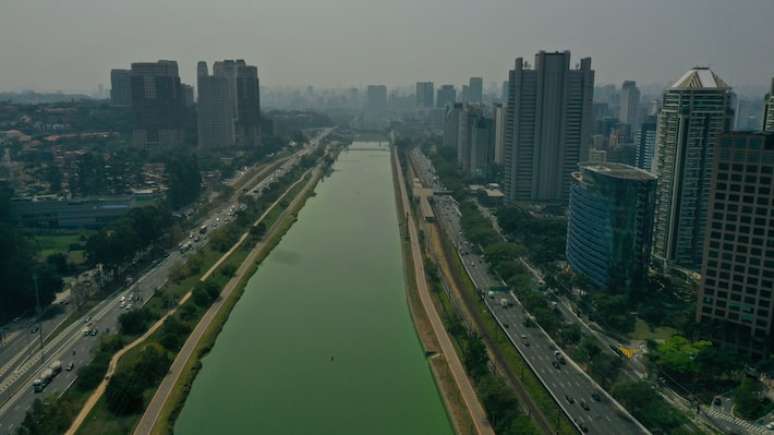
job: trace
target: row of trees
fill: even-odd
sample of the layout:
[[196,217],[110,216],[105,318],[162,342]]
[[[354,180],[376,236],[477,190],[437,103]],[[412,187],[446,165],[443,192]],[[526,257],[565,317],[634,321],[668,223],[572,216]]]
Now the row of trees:
[[88,238],[85,247],[88,261],[92,264],[101,263],[108,268],[114,268],[128,261],[132,260],[136,253],[160,241],[169,234],[169,230],[174,223],[171,213],[167,207],[163,205],[134,208],[126,215],[110,224]]

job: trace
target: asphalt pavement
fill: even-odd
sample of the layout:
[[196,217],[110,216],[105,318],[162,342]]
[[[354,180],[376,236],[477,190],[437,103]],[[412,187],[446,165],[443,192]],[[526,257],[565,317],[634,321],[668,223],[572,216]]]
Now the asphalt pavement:
[[[512,292],[499,291],[505,286],[489,269],[488,265],[472,244],[465,239],[462,233],[460,222],[461,213],[455,200],[449,195],[434,195],[433,206],[437,221],[456,248],[466,270],[482,296],[489,310],[513,344],[565,413],[575,423],[576,428],[587,433],[612,435],[650,433],[566,355],[539,326],[525,327],[525,322],[530,317]],[[439,183],[431,164],[424,155],[415,150],[411,157],[421,181],[432,187],[434,191],[441,192],[445,190]],[[562,357],[557,359],[556,352]]]
[[[75,382],[78,369],[91,361],[101,335],[118,327],[118,317],[129,308],[122,306],[122,299],[136,298],[131,307],[137,308],[148,301],[156,289],[164,285],[173,267],[184,261],[186,257],[206,244],[211,231],[230,219],[229,212],[238,206],[236,193],[229,201],[211,212],[203,221],[194,226],[190,237],[191,248],[182,253],[179,249],[172,250],[163,258],[159,259],[138,279],[127,288],[105,299],[80,318],[46,341],[41,356],[37,335],[31,333],[32,325],[21,320],[16,324],[6,325],[3,342],[0,348],[0,434],[12,434],[19,426],[35,399],[50,396],[59,396]],[[280,166],[267,175],[261,171],[250,178],[265,177],[253,188],[258,196],[263,188],[292,169],[303,156],[313,151],[333,129],[324,129],[318,137],[299,149]],[[32,381],[55,361],[61,361],[64,368],[73,363],[73,371],[64,370],[49,383],[42,393],[34,393],[32,386]],[[57,325],[65,320],[67,311],[43,323],[43,331],[54,331]],[[84,328],[96,329],[97,336],[83,334]],[[208,228],[204,234],[199,234],[197,229],[204,225]],[[254,184],[251,179],[246,185]]]

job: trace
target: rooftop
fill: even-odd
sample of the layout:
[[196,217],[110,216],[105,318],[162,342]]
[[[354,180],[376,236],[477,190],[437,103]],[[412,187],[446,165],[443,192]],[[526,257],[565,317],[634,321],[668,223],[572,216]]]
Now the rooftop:
[[728,89],[730,88],[727,83],[720,78],[720,77],[707,67],[695,67],[686,73],[671,86],[670,89]]
[[580,167],[585,170],[598,174],[621,179],[646,181],[657,179],[654,175],[642,169],[619,163],[613,163],[609,162],[605,163],[600,163],[594,162],[592,163],[581,163]]

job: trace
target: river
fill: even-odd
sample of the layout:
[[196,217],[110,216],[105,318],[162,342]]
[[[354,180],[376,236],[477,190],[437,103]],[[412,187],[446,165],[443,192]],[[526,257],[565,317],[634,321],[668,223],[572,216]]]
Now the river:
[[449,434],[453,431],[415,331],[408,310],[389,151],[385,143],[355,142],[350,150],[343,151],[334,165],[334,174],[317,184],[316,195],[307,201],[296,222],[253,275],[198,375],[174,429],[181,435],[212,434]]

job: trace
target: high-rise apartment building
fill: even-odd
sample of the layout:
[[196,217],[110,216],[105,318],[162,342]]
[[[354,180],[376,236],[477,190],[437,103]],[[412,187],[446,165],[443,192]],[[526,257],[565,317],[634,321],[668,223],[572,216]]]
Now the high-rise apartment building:
[[449,149],[458,150],[460,133],[460,121],[466,117],[466,109],[464,103],[455,103],[449,107],[446,113],[442,146]]
[[774,78],[772,78],[771,89],[769,93],[765,97],[764,107],[763,122],[763,131],[774,132]]
[[112,69],[110,73],[111,77],[111,85],[110,94],[111,104],[115,106],[127,107],[131,106],[131,85],[130,70],[122,69]]
[[215,62],[213,66],[213,74],[209,75],[206,63],[201,61],[197,66],[198,106],[198,125],[199,145],[207,147],[229,147],[233,146],[252,147],[260,145],[260,96],[259,81],[256,67],[247,64],[241,60],[227,60]]
[[579,172],[574,172],[569,204],[566,249],[566,258],[573,270],[586,276],[596,287],[618,291],[628,291],[642,283],[646,278],[650,258],[655,200],[656,178],[648,172],[626,165],[614,163],[581,163]]
[[387,108],[387,88],[383,85],[370,85],[367,87],[366,98],[366,109],[373,112],[385,112]]
[[456,101],[456,90],[454,85],[447,84],[442,86],[437,90],[436,106],[440,108],[446,108],[454,105]]
[[467,101],[473,104],[481,104],[483,101],[483,79],[480,77],[472,77],[469,79],[468,90],[468,99]]
[[509,98],[507,109],[504,148],[504,190],[508,201],[540,201],[567,202],[572,172],[576,171],[578,162],[587,160],[591,141],[592,121],[592,96],[594,84],[594,72],[591,68],[591,58],[582,58],[578,69],[570,69],[570,51],[549,53],[542,51],[535,56],[535,64],[532,69],[522,58],[516,59],[514,69],[509,72]]
[[656,157],[651,170],[658,176],[657,207],[655,224],[654,259],[664,265],[674,265],[696,271],[701,267],[712,168],[717,140],[722,133],[729,131],[733,120],[733,112],[731,108],[731,88],[712,71],[707,68],[698,67],[688,71],[664,92],[662,108],[658,116],[656,139]]
[[495,104],[494,109],[495,137],[494,163],[502,166],[504,158],[504,134],[505,130],[506,108],[501,104]]
[[707,224],[707,236],[703,246],[704,254],[701,269],[702,281],[698,295],[696,320],[717,325],[712,330],[715,339],[758,357],[766,356],[771,349],[772,329],[774,325],[774,221],[774,132],[733,132],[722,135],[717,143],[711,179]]
[[434,87],[433,82],[416,82],[416,108],[429,109],[434,107]]
[[161,60],[153,63],[132,63],[130,75],[131,91],[131,103],[133,118],[132,145],[139,147],[144,147],[162,145],[178,145],[183,142],[184,136],[185,107],[184,102],[185,97],[178,73],[177,61]]
[[210,75],[206,62],[200,61],[197,66],[197,88],[198,92],[197,113],[198,144],[203,147],[212,148],[231,147],[235,145],[235,112],[228,81],[224,75]]
[[652,164],[655,157],[656,131],[657,126],[655,117],[649,117],[645,122],[641,123],[639,129],[636,130],[634,134],[634,143],[636,147],[636,166],[647,171],[652,171]]
[[623,81],[619,99],[619,120],[622,124],[626,124],[630,126],[630,131],[633,132],[637,130],[639,123],[639,115],[640,93],[635,81]]
[[493,119],[485,116],[481,111],[477,111],[471,114],[469,119],[470,125],[470,144],[469,169],[468,174],[473,177],[488,179],[492,174],[492,165],[494,161],[494,152],[496,135],[495,130],[495,123]]

